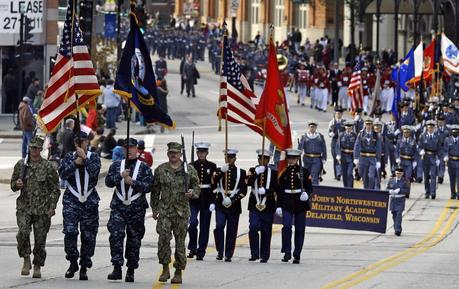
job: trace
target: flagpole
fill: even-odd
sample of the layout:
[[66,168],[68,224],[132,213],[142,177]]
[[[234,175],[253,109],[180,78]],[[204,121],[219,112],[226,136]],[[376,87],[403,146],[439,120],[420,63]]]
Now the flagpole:
[[[131,111],[131,106],[130,108],[132,95],[134,92],[135,87],[132,87],[131,92],[131,97],[128,97],[127,104],[127,109],[126,113],[127,123],[126,142],[125,144],[126,150],[125,160],[127,161],[128,159],[129,145],[130,131]],[[130,3],[130,13],[134,14],[135,17],[135,6],[136,2],[131,0]],[[132,21],[131,15],[130,17],[130,21]],[[126,197],[127,199],[127,194]]]
[[[224,55],[224,50],[226,49],[225,44],[225,40],[227,40],[228,34],[228,32],[226,28],[226,23],[224,20],[223,25],[223,40],[221,43],[221,57],[220,78],[220,83],[222,83],[223,73],[223,65],[225,60],[223,59]],[[228,162],[228,98],[226,93],[225,115],[225,151],[224,155],[225,159],[225,164],[229,163]],[[228,194],[228,187],[229,183],[228,176],[228,169],[225,173],[225,196],[229,195]],[[220,106],[219,113],[219,131],[221,131],[221,108]]]
[[[75,102],[76,108],[75,106],[76,116],[76,124],[73,131],[77,133],[77,139],[79,144],[80,142],[80,134],[81,128],[79,112],[79,99],[78,94],[75,90]],[[75,17],[75,8],[76,0],[71,0],[72,2],[72,16],[70,32],[70,52],[72,59],[73,57],[73,45]],[[71,74],[73,70],[69,70],[69,74]],[[66,100],[67,98],[68,95],[66,95]],[[72,77],[72,75],[69,76]]]

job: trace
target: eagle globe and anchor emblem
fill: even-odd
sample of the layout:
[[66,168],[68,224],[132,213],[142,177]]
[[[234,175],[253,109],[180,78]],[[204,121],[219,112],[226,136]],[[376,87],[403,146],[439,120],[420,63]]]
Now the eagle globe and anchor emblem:
[[136,90],[138,97],[140,103],[147,106],[154,106],[154,98],[149,92],[143,85],[145,77],[145,62],[141,52],[137,47],[134,54],[131,59],[131,80],[133,85]]
[[450,44],[446,49],[445,53],[447,57],[447,58],[452,59],[453,59],[457,58],[458,54],[459,53],[457,48],[453,45]]

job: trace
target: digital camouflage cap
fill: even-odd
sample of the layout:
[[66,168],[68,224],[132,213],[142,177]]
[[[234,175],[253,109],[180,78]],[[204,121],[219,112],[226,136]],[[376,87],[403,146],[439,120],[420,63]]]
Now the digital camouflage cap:
[[182,145],[176,142],[171,142],[167,144],[168,148],[168,152],[176,152],[180,153],[182,149]]
[[34,136],[30,141],[29,143],[29,147],[42,148],[44,143],[44,139],[42,137],[38,136]]

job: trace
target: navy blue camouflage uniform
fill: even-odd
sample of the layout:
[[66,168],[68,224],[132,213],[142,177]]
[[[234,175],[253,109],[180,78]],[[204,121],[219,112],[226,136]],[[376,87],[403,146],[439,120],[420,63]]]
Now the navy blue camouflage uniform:
[[[111,254],[111,261],[113,266],[122,266],[124,262],[123,253],[124,242],[125,236],[127,236],[125,252],[125,256],[127,260],[127,267],[134,269],[138,268],[139,256],[141,241],[145,232],[145,216],[148,205],[145,194],[150,192],[153,181],[153,175],[150,168],[143,161],[140,166],[136,180],[133,181],[133,190],[132,195],[141,194],[138,198],[132,201],[130,205],[126,205],[118,197],[115,190],[110,206],[111,209],[110,218],[107,225],[110,235],[109,239]],[[116,161],[110,166],[109,171],[105,179],[105,183],[107,187],[111,188],[115,187],[121,193],[121,184],[122,178],[120,172],[121,161]],[[132,177],[137,160],[130,160],[126,162],[125,169],[130,169]]]
[[[82,267],[91,268],[92,264],[91,258],[94,254],[99,223],[99,214],[98,210],[100,198],[96,190],[96,187],[101,166],[100,157],[95,153],[91,153],[89,158],[87,157],[83,162],[83,166],[77,166],[75,163],[75,153],[71,152],[66,154],[59,167],[59,174],[61,179],[67,182],[68,185],[63,195],[63,218],[64,248],[66,255],[66,259],[72,262],[76,262],[80,256],[80,264]],[[84,193],[84,183],[85,169],[89,175],[88,188],[88,192],[92,191],[86,199],[81,201],[71,192],[71,188],[77,193]],[[77,241],[80,230],[81,234],[81,248],[80,253],[78,250]],[[77,181],[75,175],[76,170],[79,170],[80,180],[80,184],[77,185]],[[81,183],[81,191],[77,190]]]

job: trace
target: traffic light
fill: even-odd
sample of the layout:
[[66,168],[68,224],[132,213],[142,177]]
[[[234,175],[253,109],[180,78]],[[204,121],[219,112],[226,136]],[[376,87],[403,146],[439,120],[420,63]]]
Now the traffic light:
[[33,36],[31,32],[34,28],[34,26],[31,19],[26,16],[25,15],[24,22],[24,33],[23,40],[25,43],[29,42],[29,40],[33,38]]

